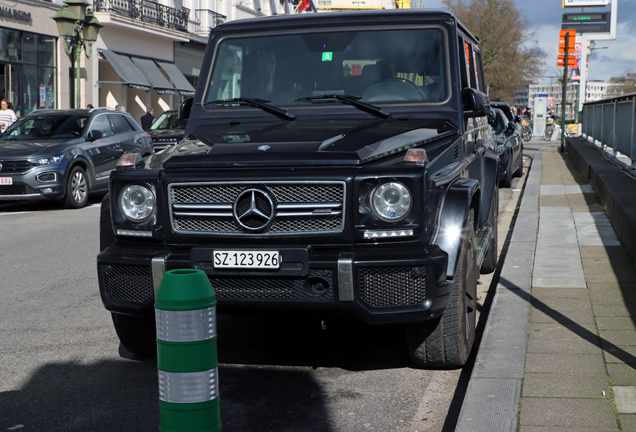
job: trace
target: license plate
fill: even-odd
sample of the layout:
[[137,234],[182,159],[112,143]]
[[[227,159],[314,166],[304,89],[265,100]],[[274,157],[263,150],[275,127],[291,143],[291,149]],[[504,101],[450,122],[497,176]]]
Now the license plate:
[[12,185],[13,183],[13,178],[11,177],[0,177],[0,185]]
[[281,260],[279,251],[264,251],[242,250],[215,250],[213,253],[213,265],[215,269],[225,268],[230,269],[279,269]]

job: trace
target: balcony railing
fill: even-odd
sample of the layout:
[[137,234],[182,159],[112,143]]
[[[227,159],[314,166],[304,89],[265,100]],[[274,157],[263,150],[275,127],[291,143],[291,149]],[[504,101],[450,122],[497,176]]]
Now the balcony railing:
[[184,7],[180,10],[150,1],[146,0],[94,0],[94,10],[97,12],[108,12],[160,26],[174,29],[180,31],[187,32],[189,9]]
[[188,30],[192,33],[200,34],[203,33],[209,33],[209,30],[226,21],[227,17],[211,10],[205,9],[195,9],[195,17],[194,21],[190,21]]

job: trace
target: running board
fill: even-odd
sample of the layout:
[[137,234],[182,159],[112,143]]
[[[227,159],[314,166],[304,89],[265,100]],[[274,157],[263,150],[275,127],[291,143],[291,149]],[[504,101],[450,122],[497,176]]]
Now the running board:
[[490,225],[485,226],[477,232],[476,237],[477,250],[476,257],[476,263],[479,268],[481,268],[483,262],[491,239],[493,235],[493,229]]

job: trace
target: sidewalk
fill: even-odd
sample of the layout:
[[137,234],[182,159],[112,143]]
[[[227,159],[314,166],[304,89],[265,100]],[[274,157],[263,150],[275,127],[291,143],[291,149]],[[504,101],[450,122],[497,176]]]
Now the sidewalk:
[[[534,154],[513,234],[507,249],[499,283],[492,305],[456,430],[460,432],[485,432],[510,431],[531,432],[636,431],[636,275],[626,251],[618,240],[597,196],[568,156],[558,152],[558,144],[536,139],[530,143],[539,148]],[[631,187],[636,198],[636,184],[625,178],[625,187]]]

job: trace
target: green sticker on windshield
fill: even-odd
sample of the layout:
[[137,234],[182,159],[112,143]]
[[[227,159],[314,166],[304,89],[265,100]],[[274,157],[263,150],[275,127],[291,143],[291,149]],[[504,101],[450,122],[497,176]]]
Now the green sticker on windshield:
[[333,52],[323,52],[322,55],[322,61],[332,61],[333,57]]

